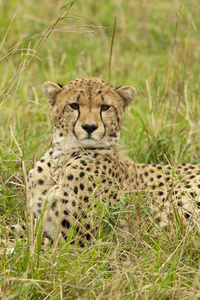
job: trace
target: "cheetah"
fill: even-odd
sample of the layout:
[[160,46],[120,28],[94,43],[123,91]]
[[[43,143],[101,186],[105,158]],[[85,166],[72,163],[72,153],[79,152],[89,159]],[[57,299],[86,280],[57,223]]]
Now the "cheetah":
[[137,91],[131,86],[113,87],[104,81],[94,77],[78,78],[65,86],[51,82],[46,82],[43,87],[44,94],[49,102],[53,127],[53,137],[52,146],[35,164],[28,177],[29,211],[36,219],[41,220],[44,235],[50,239],[54,239],[59,233],[65,241],[73,234],[74,239],[79,238],[80,245],[84,247],[84,241],[89,242],[94,238],[97,225],[93,218],[98,200],[102,203],[107,203],[111,206],[120,201],[125,195],[136,196],[143,191],[147,193],[146,203],[150,208],[151,222],[157,224],[162,229],[169,229],[173,219],[178,215],[182,225],[198,224],[200,209],[199,193],[200,189],[200,164],[183,164],[172,167],[168,165],[150,165],[137,163],[126,157],[120,156],[116,145],[119,140],[125,109],[134,99]]

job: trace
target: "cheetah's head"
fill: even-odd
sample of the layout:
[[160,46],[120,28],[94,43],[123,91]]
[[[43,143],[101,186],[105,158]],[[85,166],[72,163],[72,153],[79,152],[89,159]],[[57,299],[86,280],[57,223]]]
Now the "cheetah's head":
[[136,94],[136,90],[130,86],[125,86],[118,88],[114,88],[98,78],[91,77],[89,78],[82,78],[75,80],[64,86],[51,82],[45,82],[43,90],[50,104],[51,112],[51,116],[54,128],[53,144],[61,146],[66,145],[71,148],[78,147],[88,148],[93,147],[107,147],[116,143],[119,138],[125,108],[134,98]]

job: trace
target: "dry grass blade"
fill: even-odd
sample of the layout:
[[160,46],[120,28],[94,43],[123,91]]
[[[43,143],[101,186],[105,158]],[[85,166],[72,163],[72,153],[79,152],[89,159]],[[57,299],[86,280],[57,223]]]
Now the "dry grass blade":
[[[1,105],[5,103],[8,98],[8,97],[16,83],[22,75],[25,70],[30,66],[37,54],[43,46],[51,34],[52,34],[56,27],[60,22],[60,21],[64,19],[69,11],[76,0],[72,1],[68,8],[61,14],[54,23],[47,28],[36,43],[32,49],[28,48],[25,54],[22,55],[22,58],[15,73],[12,77],[9,82],[0,95],[0,103]],[[30,60],[28,60],[28,58],[30,51],[34,52],[31,56]]]
[[112,38],[111,40],[110,53],[109,58],[108,73],[108,82],[110,82],[111,78],[111,67],[112,57],[114,42],[116,27],[117,21],[117,17],[115,17],[113,28]]

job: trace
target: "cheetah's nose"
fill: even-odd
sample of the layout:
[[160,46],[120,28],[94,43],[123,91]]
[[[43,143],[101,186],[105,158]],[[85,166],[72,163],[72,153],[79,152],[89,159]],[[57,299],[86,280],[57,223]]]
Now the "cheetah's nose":
[[98,126],[97,126],[94,124],[89,125],[91,124],[84,124],[86,125],[82,125],[82,128],[89,134],[90,134],[96,130]]

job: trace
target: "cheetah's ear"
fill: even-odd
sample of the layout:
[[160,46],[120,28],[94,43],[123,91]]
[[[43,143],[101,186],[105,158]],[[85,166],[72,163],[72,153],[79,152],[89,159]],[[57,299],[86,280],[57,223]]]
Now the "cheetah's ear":
[[55,83],[48,81],[49,82],[45,82],[43,86],[43,90],[44,94],[48,100],[52,108],[55,105],[56,101],[57,95],[63,90],[61,86]]
[[123,86],[118,88],[117,87],[116,92],[123,98],[125,107],[129,105],[134,99],[137,94],[137,93],[136,89],[130,86]]

